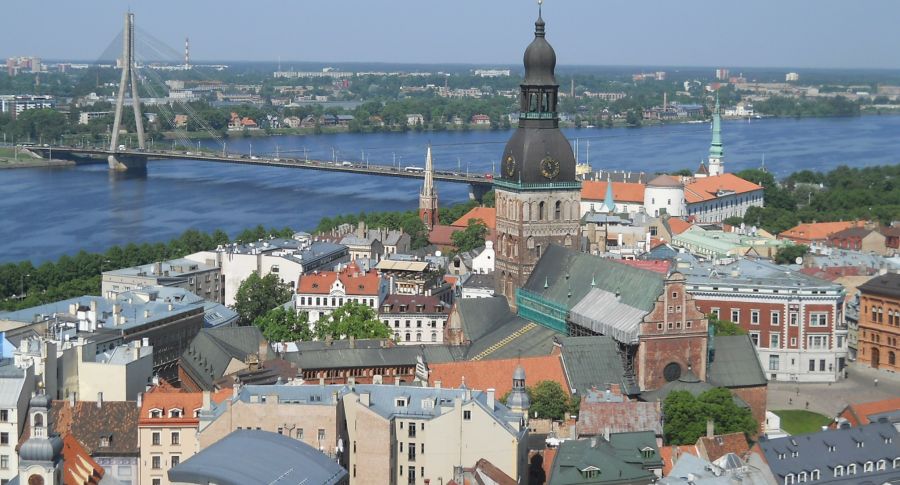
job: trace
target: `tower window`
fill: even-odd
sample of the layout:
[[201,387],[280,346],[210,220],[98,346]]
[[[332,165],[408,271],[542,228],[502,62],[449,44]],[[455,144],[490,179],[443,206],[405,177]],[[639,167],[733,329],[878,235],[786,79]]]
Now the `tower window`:
[[543,221],[544,220],[546,219],[546,212],[545,201],[544,203],[543,201],[539,203],[539,220]]
[[561,219],[562,211],[562,205],[561,201],[556,201],[555,204],[554,214],[554,218],[555,220],[559,220]]

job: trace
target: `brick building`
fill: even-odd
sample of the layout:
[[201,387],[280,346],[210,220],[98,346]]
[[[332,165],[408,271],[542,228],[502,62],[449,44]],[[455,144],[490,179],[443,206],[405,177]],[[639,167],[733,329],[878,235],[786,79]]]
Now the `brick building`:
[[832,234],[828,236],[827,243],[829,246],[843,249],[870,252],[883,255],[887,254],[886,236],[870,227],[852,227]]
[[848,348],[846,324],[843,317],[844,291],[841,285],[793,271],[763,260],[740,259],[729,264],[702,262],[689,255],[678,255],[677,266],[687,277],[687,291],[692,294],[703,313],[737,324],[747,331],[757,351],[760,361],[770,380],[809,382],[834,382],[846,364]]
[[900,371],[900,366],[897,361],[897,356],[900,351],[900,274],[889,273],[873,278],[860,287],[858,346],[857,358],[860,363],[873,367],[893,371]]

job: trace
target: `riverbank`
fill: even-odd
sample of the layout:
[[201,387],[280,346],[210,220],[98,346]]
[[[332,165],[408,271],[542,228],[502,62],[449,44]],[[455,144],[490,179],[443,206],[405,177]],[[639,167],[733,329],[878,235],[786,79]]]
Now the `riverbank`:
[[46,160],[40,159],[15,161],[14,159],[8,159],[0,158],[0,170],[5,169],[30,168],[66,167],[77,165],[76,162],[67,160]]

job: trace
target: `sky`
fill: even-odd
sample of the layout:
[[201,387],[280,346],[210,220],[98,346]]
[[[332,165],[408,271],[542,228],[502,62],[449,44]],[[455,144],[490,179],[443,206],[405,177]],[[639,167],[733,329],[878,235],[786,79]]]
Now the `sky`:
[[[281,60],[286,68],[291,61],[514,65],[520,63],[523,49],[531,39],[537,11],[536,0],[132,0],[3,0],[4,12],[14,14],[0,29],[0,57],[32,55],[48,59],[96,60],[121,29],[123,15],[129,8],[135,13],[137,25],[179,52],[186,36],[191,37],[192,60],[257,61]],[[733,67],[835,68],[900,68],[900,27],[900,0],[545,0],[544,11],[549,40],[556,49],[559,65],[710,66]]]

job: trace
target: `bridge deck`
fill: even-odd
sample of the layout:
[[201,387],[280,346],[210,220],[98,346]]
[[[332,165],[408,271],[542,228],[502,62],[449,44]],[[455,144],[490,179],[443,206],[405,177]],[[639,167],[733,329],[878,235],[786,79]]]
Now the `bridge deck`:
[[[62,147],[29,147],[31,151],[47,153],[51,151],[61,154],[71,154],[101,156],[118,155],[137,157],[145,157],[149,160],[195,160],[222,163],[292,168],[405,178],[424,179],[424,170],[414,171],[397,167],[348,161],[310,160],[291,158],[274,158],[260,157],[237,154],[216,155],[202,152],[136,150],[114,151],[84,148]],[[434,180],[446,182],[465,183],[476,185],[493,185],[492,174],[468,174],[451,171],[441,171],[435,170]]]

